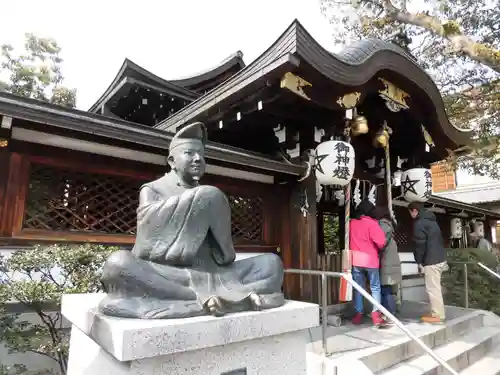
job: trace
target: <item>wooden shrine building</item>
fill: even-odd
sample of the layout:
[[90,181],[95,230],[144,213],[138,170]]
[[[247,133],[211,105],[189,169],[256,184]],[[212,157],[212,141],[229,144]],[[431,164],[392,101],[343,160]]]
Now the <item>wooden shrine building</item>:
[[[469,143],[470,134],[453,126],[447,118],[441,97],[432,80],[408,53],[395,44],[378,40],[364,40],[338,54],[329,53],[313,39],[297,20],[271,46],[247,67],[239,51],[216,67],[191,77],[168,82],[126,59],[110,86],[89,111],[74,110],[0,92],[0,242],[10,247],[42,242],[89,242],[131,246],[134,241],[139,186],[167,172],[166,157],[172,134],[183,125],[196,121],[203,121],[208,128],[207,173],[202,182],[216,185],[228,194],[232,210],[232,230],[238,252],[278,252],[287,268],[339,270],[343,235],[343,208],[333,188],[325,187],[319,195],[314,176],[305,163],[312,161],[311,153],[321,141],[342,136],[347,123],[346,109],[353,108],[366,119],[368,133],[351,138],[356,154],[355,178],[361,181],[361,194],[366,195],[368,187],[377,186],[377,204],[388,204],[382,170],[384,150],[373,146],[373,140],[385,124],[390,127],[390,165],[392,171],[430,165]],[[432,196],[427,203],[437,215],[446,238],[452,216],[489,222],[500,219],[500,214],[475,206]],[[411,251],[409,240],[411,223],[398,187],[393,187],[393,205],[399,223],[397,237],[401,251]],[[285,286],[288,297],[306,300],[317,300],[317,283],[309,279],[289,276]],[[331,281],[329,295],[333,303],[337,297],[337,281]],[[327,221],[331,232],[324,231]]]

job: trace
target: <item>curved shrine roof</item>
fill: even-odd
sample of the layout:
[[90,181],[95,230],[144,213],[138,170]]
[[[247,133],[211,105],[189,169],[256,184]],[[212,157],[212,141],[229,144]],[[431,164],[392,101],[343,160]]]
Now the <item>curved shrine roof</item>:
[[253,82],[285,66],[296,68],[303,62],[314,68],[319,73],[333,82],[347,86],[362,86],[382,71],[391,71],[401,78],[405,83],[404,90],[416,92],[418,97],[430,108],[434,108],[436,121],[450,140],[458,146],[470,143],[471,132],[463,130],[451,124],[446,114],[442,98],[436,86],[431,78],[409,53],[393,43],[375,39],[369,39],[363,40],[348,47],[339,53],[332,53],[323,48],[296,19],[286,30],[266,51],[250,64],[238,72],[225,82],[199,98],[168,118],[156,125],[157,128],[173,131],[179,126],[199,118],[209,109],[218,103],[228,99],[237,92],[242,90]]
[[202,85],[206,82],[211,80],[227,72],[238,71],[244,68],[245,64],[243,60],[243,54],[240,50],[225,59],[218,65],[209,69],[205,70],[193,75],[169,81],[170,83],[186,88],[190,89],[195,91],[197,87]]
[[97,112],[102,104],[108,101],[120,88],[125,83],[139,83],[143,82],[147,84],[155,85],[167,93],[177,97],[192,101],[200,97],[202,93],[196,92],[199,87],[212,89],[213,85],[218,85],[217,78],[229,74],[233,74],[245,67],[243,59],[243,53],[238,51],[222,61],[219,65],[187,77],[174,80],[166,80],[154,74],[130,60],[126,58],[117,74],[107,89],[96,102],[90,107],[89,112]]

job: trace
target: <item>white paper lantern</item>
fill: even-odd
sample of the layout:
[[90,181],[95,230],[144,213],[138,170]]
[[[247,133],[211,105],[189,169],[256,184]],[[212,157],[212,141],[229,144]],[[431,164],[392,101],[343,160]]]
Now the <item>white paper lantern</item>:
[[455,239],[459,239],[462,238],[463,229],[462,226],[462,220],[459,218],[452,218],[450,222],[450,228],[451,238]]
[[484,237],[485,232],[484,231],[484,223],[480,221],[476,221],[472,223],[473,233],[474,233],[480,237]]
[[432,196],[432,175],[430,170],[423,168],[414,168],[403,172],[401,176],[401,184],[402,194],[405,200],[409,202],[426,202]]
[[329,140],[318,145],[315,151],[315,174],[318,181],[321,185],[337,185],[344,186],[348,184],[353,177],[355,166],[355,154],[354,149],[349,143],[341,141]]

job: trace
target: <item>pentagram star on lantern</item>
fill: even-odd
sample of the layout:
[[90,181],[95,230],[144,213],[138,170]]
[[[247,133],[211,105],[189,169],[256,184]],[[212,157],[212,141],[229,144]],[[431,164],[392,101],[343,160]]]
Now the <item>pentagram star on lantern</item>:
[[401,185],[403,189],[403,195],[404,195],[409,192],[414,194],[417,195],[417,193],[415,189],[415,185],[420,181],[418,180],[411,180],[409,174],[408,176],[407,174],[405,179],[401,181]]
[[321,162],[330,155],[327,154],[321,155],[316,154],[315,157],[315,167],[320,173],[324,174],[324,172],[321,166]]

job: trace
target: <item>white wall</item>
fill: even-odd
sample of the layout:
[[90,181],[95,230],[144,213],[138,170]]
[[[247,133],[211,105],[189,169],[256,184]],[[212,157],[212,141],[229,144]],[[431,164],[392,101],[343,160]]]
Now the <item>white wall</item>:
[[257,256],[265,253],[237,253],[236,256],[236,260],[240,260]]
[[481,176],[472,174],[466,170],[458,169],[456,172],[456,183],[457,187],[460,187],[473,185],[491,183],[500,182],[499,180],[492,179],[491,177],[485,176]]
[[[425,291],[425,285],[423,276],[418,278],[404,279],[402,283],[402,297],[403,301],[407,301],[428,302],[428,297]],[[403,276],[412,276],[418,274],[418,266],[415,264],[402,264],[402,272]],[[399,253],[401,262],[415,262],[414,257],[412,253]]]

